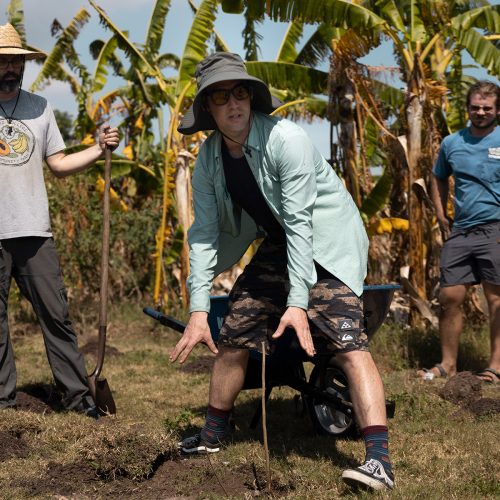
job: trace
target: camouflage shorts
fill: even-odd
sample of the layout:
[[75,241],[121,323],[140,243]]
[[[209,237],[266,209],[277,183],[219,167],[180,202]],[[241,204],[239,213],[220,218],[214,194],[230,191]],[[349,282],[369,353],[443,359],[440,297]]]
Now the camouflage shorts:
[[[285,311],[289,288],[286,263],[286,245],[278,245],[265,240],[250,263],[236,281],[229,296],[229,308],[220,331],[218,342],[219,346],[253,349],[261,352],[261,344],[264,340],[268,354],[273,350],[274,342],[271,337],[277,328],[280,320]],[[320,354],[358,350],[368,350],[368,339],[364,331],[363,302],[345,284],[317,265],[318,281],[310,291],[308,314],[309,324],[316,351]]]

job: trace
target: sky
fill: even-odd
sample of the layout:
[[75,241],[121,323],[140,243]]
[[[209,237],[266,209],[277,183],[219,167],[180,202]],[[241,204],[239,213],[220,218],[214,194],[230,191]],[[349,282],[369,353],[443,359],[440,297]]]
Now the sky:
[[[82,60],[90,68],[94,68],[88,50],[89,43],[96,38],[106,40],[111,36],[111,32],[107,31],[99,24],[97,13],[87,0],[23,0],[28,43],[48,52],[55,42],[50,33],[50,27],[55,17],[65,27],[82,7],[91,14],[91,20],[85,25],[75,45]],[[140,44],[144,41],[154,4],[154,0],[96,0],[96,2],[122,31],[128,31],[130,40]],[[184,49],[184,45],[193,16],[187,0],[172,0],[170,10],[167,16],[164,37],[161,51],[181,55]],[[243,27],[243,17],[221,13],[217,18],[215,28],[232,51],[243,54],[243,40],[241,34]],[[286,31],[287,24],[268,21],[258,28],[263,37],[260,43],[260,60],[275,60],[282,39]],[[76,101],[67,84],[54,82],[38,93],[49,100],[53,108],[76,115]],[[324,156],[329,157],[329,128],[326,122],[317,121],[312,124],[300,123],[308,132],[316,146]],[[390,48],[387,44],[372,51],[362,62],[376,66],[394,66]],[[27,89],[38,73],[40,66],[33,62],[27,62],[23,87]],[[9,4],[9,0],[0,0],[0,24],[7,21],[6,11]],[[490,78],[483,69],[470,72],[480,78]],[[326,63],[321,69],[327,69]],[[499,0],[490,3],[500,3]],[[194,1],[199,4],[199,0]]]

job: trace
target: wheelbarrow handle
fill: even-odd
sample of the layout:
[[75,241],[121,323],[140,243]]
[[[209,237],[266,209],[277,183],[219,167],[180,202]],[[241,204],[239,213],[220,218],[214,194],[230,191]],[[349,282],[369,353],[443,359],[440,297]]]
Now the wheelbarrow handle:
[[183,333],[186,327],[186,324],[174,318],[154,309],[150,307],[143,308],[143,312],[147,315],[158,321],[163,325],[171,328],[180,333]]

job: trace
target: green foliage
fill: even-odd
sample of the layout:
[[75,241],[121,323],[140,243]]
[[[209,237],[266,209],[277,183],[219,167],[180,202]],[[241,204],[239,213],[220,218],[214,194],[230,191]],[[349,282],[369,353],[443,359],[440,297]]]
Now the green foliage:
[[60,111],[56,109],[54,111],[55,118],[64,141],[67,147],[72,144],[75,140],[74,131],[74,124],[72,116],[69,113]]
[[[47,178],[47,186],[50,203],[53,230],[67,287],[81,300],[98,294],[100,279],[102,208],[101,197],[89,183],[87,176],[76,176],[63,179]],[[112,299],[119,300],[129,296],[139,297],[150,289],[153,264],[151,253],[155,243],[154,239],[159,220],[161,201],[159,197],[142,199],[140,206],[126,212],[113,208],[111,215],[110,258],[110,290]],[[120,182],[123,178],[115,178],[112,185],[120,191]]]
[[168,431],[181,431],[186,428],[192,425],[196,415],[189,409],[186,408],[181,410],[181,412],[173,417],[168,417],[164,419],[163,424],[164,428]]
[[392,177],[390,174],[388,169],[385,169],[383,174],[377,182],[375,186],[364,200],[360,209],[366,221],[370,220],[375,215],[385,207],[387,202],[388,201],[392,186]]

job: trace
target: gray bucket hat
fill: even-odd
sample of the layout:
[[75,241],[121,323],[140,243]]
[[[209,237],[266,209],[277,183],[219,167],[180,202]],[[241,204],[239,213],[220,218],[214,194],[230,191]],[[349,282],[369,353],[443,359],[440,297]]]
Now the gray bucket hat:
[[245,80],[252,88],[253,94],[251,108],[269,114],[282,104],[280,100],[272,96],[267,85],[261,80],[248,74],[244,62],[238,54],[223,52],[217,52],[206,57],[197,64],[195,73],[197,84],[197,92],[192,105],[185,114],[177,130],[181,133],[187,135],[206,130],[213,130],[217,128],[216,124],[209,112],[203,107],[203,92],[209,86],[218,82],[229,80]]

